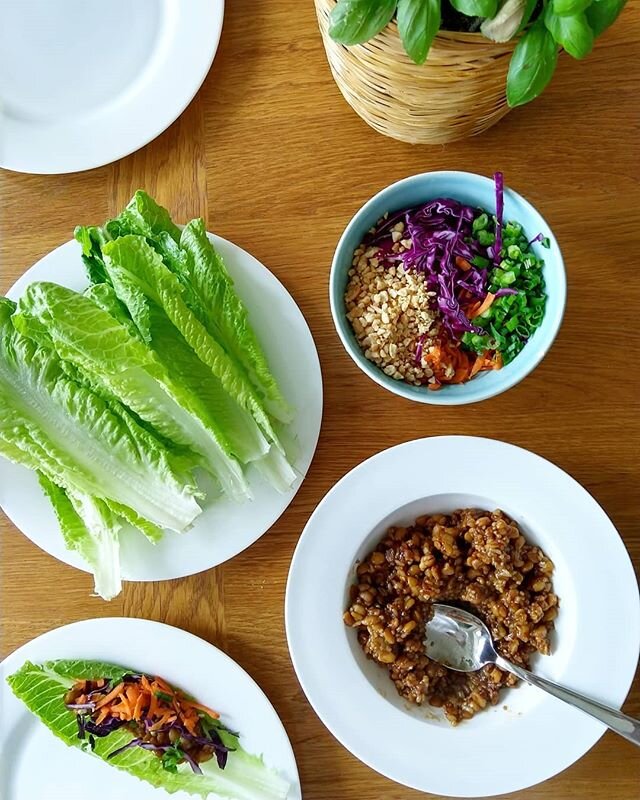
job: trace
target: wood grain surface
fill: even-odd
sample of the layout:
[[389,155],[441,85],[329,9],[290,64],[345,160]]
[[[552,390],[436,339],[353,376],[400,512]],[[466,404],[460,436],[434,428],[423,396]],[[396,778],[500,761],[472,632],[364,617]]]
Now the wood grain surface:
[[[0,173],[2,291],[39,258],[69,238],[76,223],[98,223],[118,211],[138,186],[149,190],[182,221],[203,214],[209,229],[240,244],[268,266],[293,294],[310,324],[321,358],[326,393],[324,422],[319,447],[307,478],[291,507],[265,537],[229,563],[191,578],[155,584],[127,584],[121,597],[109,604],[90,596],[91,577],[57,562],[39,550],[4,519],[1,543],[1,651],[3,655],[51,628],[88,617],[126,615],[161,620],[193,632],[225,650],[258,680],[281,716],[294,745],[306,800],[411,800],[420,794],[391,783],[356,760],[328,733],[305,700],[292,669],[286,645],[283,617],[285,583],[292,552],[309,515],[328,489],[352,467],[386,447],[429,434],[477,434],[505,440],[537,452],[571,473],[604,506],[624,539],[637,570],[640,565],[640,420],[638,368],[632,351],[637,333],[640,290],[635,264],[640,244],[639,134],[640,46],[640,3],[629,3],[619,22],[600,39],[592,55],[581,64],[563,55],[552,85],[540,100],[509,115],[501,124],[479,138],[443,147],[414,147],[383,138],[363,124],[342,99],[330,76],[310,0],[231,0],[215,65],[195,100],[172,127],[144,149],[114,165],[78,174],[51,177]],[[497,169],[546,216],[563,249],[570,284],[565,323],[549,356],[521,385],[481,405],[452,408],[423,407],[390,395],[359,372],[342,349],[332,324],[328,302],[328,274],[334,247],[347,221],[366,199],[387,184],[418,171],[453,168],[489,174]],[[520,800],[637,800],[640,781],[640,751],[609,733],[586,756],[566,772],[539,786],[511,796]],[[640,684],[637,679],[624,710],[640,717]]]

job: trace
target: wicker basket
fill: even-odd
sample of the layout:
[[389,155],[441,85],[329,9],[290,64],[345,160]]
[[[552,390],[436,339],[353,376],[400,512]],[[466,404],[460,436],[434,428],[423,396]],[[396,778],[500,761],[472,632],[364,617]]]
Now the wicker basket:
[[409,143],[437,144],[458,140],[481,133],[499,121],[509,111],[505,96],[505,80],[514,43],[496,44],[475,33],[439,32],[434,41],[425,65],[415,65],[404,50],[394,21],[373,39],[362,45],[346,47],[333,41],[328,34],[329,15],[337,0],[315,0],[317,14],[327,56],[335,81],[348,103],[370,126],[387,136]]

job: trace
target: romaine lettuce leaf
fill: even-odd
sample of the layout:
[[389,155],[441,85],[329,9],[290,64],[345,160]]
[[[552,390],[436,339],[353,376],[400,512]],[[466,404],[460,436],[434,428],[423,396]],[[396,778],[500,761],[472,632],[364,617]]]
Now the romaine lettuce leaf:
[[126,303],[119,288],[130,283],[139,289],[154,303],[162,308],[168,317],[203,363],[207,365],[233,399],[253,416],[268,440],[281,447],[270,419],[255,389],[244,372],[191,311],[185,302],[180,282],[164,263],[160,255],[140,236],[128,235],[105,244],[103,251],[107,273],[118,295]]
[[[289,788],[289,783],[264,765],[261,758],[246,753],[238,744],[238,749],[230,753],[224,770],[219,769],[214,759],[201,765],[203,775],[194,774],[186,764],[179,765],[176,774],[163,769],[161,760],[152,753],[137,747],[129,749],[109,760],[109,764],[170,793],[182,791],[205,798],[211,794],[235,800],[286,800]],[[64,696],[74,679],[97,679],[103,677],[118,681],[128,672],[136,672],[114,665],[81,660],[47,662],[41,666],[27,662],[7,680],[15,695],[59,738],[70,746],[81,747],[75,714],[64,705]],[[93,754],[105,761],[110,753],[130,741],[132,734],[124,729],[120,729],[103,738],[96,738]]]
[[143,319],[142,325],[134,323],[127,304],[121,302],[111,284],[95,284],[84,293],[125,326],[133,335],[145,340],[174,383],[186,394],[199,399],[201,406],[200,412],[207,420],[206,424],[219,427],[230,443],[232,453],[244,464],[260,459],[268,453],[269,445],[253,417],[226,392],[220,381],[198,357],[161,308],[151,301],[131,283],[126,283],[124,293],[130,301],[134,295],[132,288],[136,290],[134,306],[134,314],[139,321]]
[[85,266],[88,278],[91,283],[101,283],[107,280],[106,273],[102,256],[101,247],[109,238],[104,229],[93,226],[77,226],[74,232],[74,236],[81,246],[82,250],[82,260]]
[[250,324],[247,309],[237,294],[223,261],[210,242],[202,219],[195,219],[187,224],[183,230],[180,241],[181,248],[191,257],[184,261],[187,281],[192,289],[192,296],[198,299],[192,310],[211,334],[242,366],[259,393],[269,413],[282,422],[291,422],[292,414],[269,367],[263,350]]
[[249,497],[249,491],[241,466],[235,458],[232,445],[215,416],[209,414],[201,399],[181,382],[172,381],[164,366],[150,349],[113,316],[95,303],[91,298],[52,283],[40,282],[30,284],[20,301],[14,324],[19,330],[38,339],[42,339],[41,327],[60,357],[76,366],[88,376],[93,384],[120,401],[170,441],[190,448],[201,456],[203,465],[215,475],[226,493],[237,500]]
[[211,334],[243,368],[258,391],[268,412],[281,421],[290,423],[292,414],[268,365],[266,357],[250,323],[247,310],[235,291],[233,282],[221,258],[208,238],[203,220],[195,219],[188,223],[181,233],[171,220],[169,213],[144,192],[139,189],[125,210],[117,219],[117,232],[120,237],[127,233],[147,236],[148,241],[161,255],[165,263],[182,283],[186,303]]
[[[250,325],[246,309],[237,295],[224,265],[209,241],[202,220],[193,220],[182,232],[172,223],[168,212],[142,191],[138,191],[123,213],[106,224],[102,244],[132,236],[143,236],[150,252],[156,251],[167,269],[168,275],[155,275],[173,283],[171,289],[211,337],[196,340],[180,335],[196,357],[194,363],[201,360],[220,381],[231,399],[252,415],[260,430],[244,425],[222,426],[234,445],[234,452],[241,462],[257,461],[258,470],[264,478],[281,491],[288,490],[296,478],[281,441],[275,432],[269,414],[282,421],[290,421],[292,413],[269,369],[266,358]],[[152,343],[149,316],[154,305],[165,314],[164,323],[169,320],[160,297],[125,272],[105,268],[105,275],[138,331],[139,336],[155,350],[167,366],[169,362]],[[185,334],[175,317],[170,317],[178,332]],[[186,350],[180,363],[189,362]],[[231,373],[225,368],[230,361],[234,368]],[[242,433],[242,440],[237,442],[236,430]],[[191,334],[203,333],[197,328]],[[104,264],[102,249],[100,257]],[[189,369],[183,376],[191,374]],[[247,435],[251,444],[248,448]]]
[[78,551],[93,571],[96,594],[108,601],[119,594],[122,588],[119,551],[119,532],[121,527],[114,514],[104,501],[85,495],[68,493],[40,472],[38,477],[41,485],[52,505],[60,526],[67,549]]
[[175,474],[165,449],[121,408],[115,413],[106,401],[69,377],[56,353],[19,333],[12,324],[13,303],[0,297],[0,452],[12,459],[24,453],[24,463],[33,468],[32,448],[37,448],[37,466],[50,478],[67,490],[106,500],[113,500],[129,507],[146,520],[160,527],[181,531],[189,527],[201,511],[194,497],[195,486],[185,483]]
[[168,211],[142,190],[138,190],[126,207],[117,218],[110,223],[119,234],[132,233],[152,238],[162,233],[167,233],[174,241],[179,242],[180,238],[180,230],[173,222]]

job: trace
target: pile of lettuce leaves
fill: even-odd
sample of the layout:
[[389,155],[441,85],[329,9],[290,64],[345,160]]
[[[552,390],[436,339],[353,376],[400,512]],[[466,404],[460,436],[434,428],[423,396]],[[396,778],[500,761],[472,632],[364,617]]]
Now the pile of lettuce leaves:
[[223,494],[239,502],[252,497],[245,473],[250,464],[279,491],[287,491],[296,478],[278,432],[292,419],[292,411],[282,394],[223,261],[210,242],[202,219],[191,220],[182,230],[173,223],[168,212],[139,190],[121,214],[101,227],[78,227],[75,233],[91,285],[82,294],[50,282],[31,283],[17,304],[0,296],[0,455],[36,471],[43,489],[51,501],[67,547],[80,553],[94,574],[96,594],[109,600],[121,591],[119,536],[124,522],[157,543],[164,529],[186,532],[201,512],[204,495],[198,476],[205,469]]

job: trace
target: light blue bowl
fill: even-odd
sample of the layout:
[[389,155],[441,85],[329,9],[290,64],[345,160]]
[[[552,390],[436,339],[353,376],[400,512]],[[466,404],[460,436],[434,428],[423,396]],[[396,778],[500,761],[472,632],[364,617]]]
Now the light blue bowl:
[[346,314],[344,294],[354,252],[368,231],[384,214],[422,204],[440,197],[450,197],[495,214],[495,190],[493,180],[476,174],[453,171],[442,171],[415,175],[388,186],[368,201],[353,217],[338,243],[332,265],[330,279],[330,303],[335,326],[345,348],[354,361],[371,379],[393,393],[414,401],[439,405],[458,405],[482,401],[504,392],[525,378],[542,360],[551,346],[561,325],[566,299],[566,278],[563,260],[558,244],[547,223],[534,207],[515,191],[505,187],[504,200],[504,221],[519,221],[530,239],[541,233],[551,241],[549,250],[536,243],[533,249],[545,262],[543,273],[546,285],[547,301],[543,322],[516,358],[501,370],[481,373],[468,383],[444,386],[437,392],[392,379],[365,357],[357,342]]

